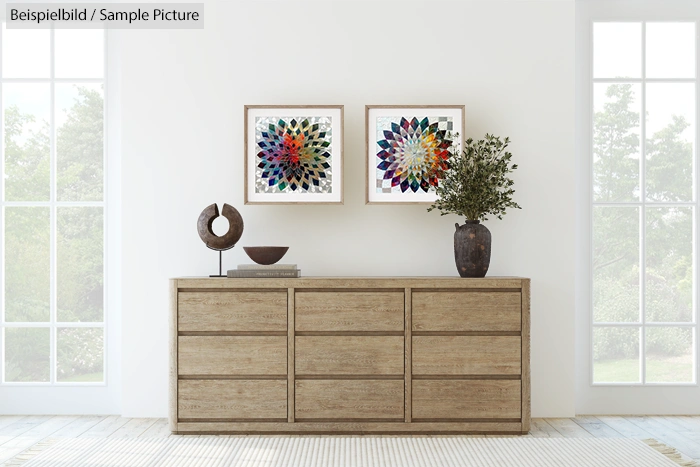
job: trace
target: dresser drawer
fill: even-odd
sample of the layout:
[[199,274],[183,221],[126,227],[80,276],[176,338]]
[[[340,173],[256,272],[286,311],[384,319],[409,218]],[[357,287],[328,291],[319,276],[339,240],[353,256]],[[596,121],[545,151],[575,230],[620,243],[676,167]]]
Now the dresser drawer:
[[178,331],[227,331],[231,332],[250,331],[274,331],[283,332],[287,330],[287,292],[229,292],[179,292],[178,297]]
[[414,419],[521,419],[521,380],[414,380],[412,384],[412,415]]
[[458,291],[453,292],[436,291],[432,292],[413,292],[412,297],[412,331],[521,331],[521,292],[480,292]]
[[521,371],[521,338],[517,336],[413,336],[412,341],[412,370],[414,375],[519,375]]
[[287,375],[287,338],[283,336],[179,336],[178,341],[178,374],[183,375]]
[[404,381],[398,380],[297,380],[295,384],[295,420],[314,419],[397,419],[404,420]]
[[377,292],[296,292],[295,297],[295,327],[297,331],[404,331],[404,292]]
[[295,373],[299,375],[404,375],[404,338],[400,336],[296,336],[295,341]]
[[274,419],[287,422],[287,381],[205,380],[179,380],[178,385],[178,420],[197,419]]

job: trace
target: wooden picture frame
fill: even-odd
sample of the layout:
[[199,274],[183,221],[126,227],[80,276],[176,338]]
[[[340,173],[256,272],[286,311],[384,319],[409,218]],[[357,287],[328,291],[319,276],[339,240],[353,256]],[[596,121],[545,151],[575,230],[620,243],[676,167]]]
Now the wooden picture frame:
[[343,153],[344,105],[244,105],[244,204],[343,204]]
[[[437,199],[432,186],[440,180],[434,173],[445,166],[447,148],[456,146],[458,151],[463,147],[465,128],[465,105],[366,105],[365,110],[365,185],[365,204],[431,204]],[[422,158],[421,151],[427,151],[421,141],[428,143],[433,159],[427,170],[415,170],[409,174],[410,157]],[[460,135],[456,139],[448,139],[452,133],[453,137],[456,132]],[[395,157],[400,153],[404,159]]]

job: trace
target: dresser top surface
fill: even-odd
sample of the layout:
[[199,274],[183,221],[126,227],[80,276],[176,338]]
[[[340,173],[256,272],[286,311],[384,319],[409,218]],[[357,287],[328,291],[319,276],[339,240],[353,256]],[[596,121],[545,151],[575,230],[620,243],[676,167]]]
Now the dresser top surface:
[[467,278],[444,276],[420,277],[388,277],[382,276],[372,277],[365,276],[361,277],[312,277],[290,278],[220,278],[198,277],[181,277],[171,279],[178,288],[205,288],[209,289],[250,288],[380,288],[461,288],[492,289],[515,288],[520,289],[529,283],[530,279],[521,277],[501,277]]

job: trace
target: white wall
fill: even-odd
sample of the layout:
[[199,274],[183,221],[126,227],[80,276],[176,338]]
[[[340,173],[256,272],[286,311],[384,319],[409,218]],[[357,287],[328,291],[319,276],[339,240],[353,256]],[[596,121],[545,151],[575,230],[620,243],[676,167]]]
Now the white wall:
[[[456,275],[451,248],[456,216],[441,217],[420,206],[365,206],[364,201],[364,104],[466,104],[467,136],[482,136],[486,131],[513,138],[512,151],[520,167],[515,175],[516,198],[524,210],[511,212],[501,221],[486,222],[494,237],[490,275],[516,275],[532,277],[532,389],[533,417],[574,415],[574,2],[546,1],[484,2],[377,1],[373,2],[205,2],[205,30],[122,31],[123,265],[123,415],[141,417],[166,416],[168,373],[168,278],[182,275],[201,276],[213,273],[218,265],[216,253],[206,249],[196,234],[196,216],[209,203],[230,203],[242,213],[246,226],[240,245],[284,244],[291,247],[284,261],[300,264],[305,276],[351,275]],[[345,206],[243,206],[243,108],[244,104],[345,104]],[[225,253],[224,268],[247,261],[241,247]]]

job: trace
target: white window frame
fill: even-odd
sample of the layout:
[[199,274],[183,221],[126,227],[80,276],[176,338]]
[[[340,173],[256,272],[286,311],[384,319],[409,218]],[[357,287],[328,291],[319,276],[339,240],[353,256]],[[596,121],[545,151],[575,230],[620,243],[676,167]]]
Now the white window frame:
[[[103,97],[105,122],[104,171],[106,177],[103,188],[104,218],[104,306],[103,325],[105,330],[104,341],[104,383],[0,383],[0,414],[53,414],[74,415],[121,414],[121,258],[121,135],[119,123],[121,119],[120,95],[121,91],[120,68],[121,60],[120,31],[105,30],[105,65]],[[3,344],[2,339],[5,329],[0,329],[0,365],[4,366]],[[0,266],[0,290],[5,290],[1,277],[3,272]],[[5,20],[5,11],[0,9],[0,22]],[[4,231],[3,220],[0,215],[0,232]],[[0,162],[4,164],[4,155],[0,151]]]
[[[5,78],[2,69],[2,51],[0,47],[0,109],[2,113],[0,128],[4,136],[3,84],[10,83],[49,83],[50,92],[50,200],[45,202],[25,201],[6,201],[5,196],[4,175],[5,171],[4,144],[0,144],[0,191],[0,232],[4,232],[5,207],[48,207],[50,212],[50,305],[49,322],[5,322],[5,301],[0,299],[0,385],[45,386],[50,385],[73,386],[105,386],[107,382],[107,324],[106,317],[108,313],[107,290],[107,260],[106,248],[108,235],[107,222],[107,204],[106,200],[108,187],[107,164],[107,124],[106,120],[107,84],[107,37],[104,33],[103,66],[103,78],[55,78],[55,28],[48,31],[50,35],[50,74],[48,78]],[[56,149],[55,102],[55,86],[62,83],[75,84],[103,84],[103,175],[103,194],[102,201],[61,202],[57,200],[57,192],[56,170],[57,164]],[[57,320],[57,273],[56,260],[57,256],[56,231],[58,207],[102,207],[103,214],[103,320],[99,322],[62,322]],[[103,328],[103,382],[57,382],[57,328]],[[9,382],[5,380],[5,333],[7,328],[47,328],[47,324],[50,331],[50,377],[48,382]],[[0,290],[5,291],[4,265],[5,261],[5,240],[0,243]]]
[[[700,93],[697,88],[700,77],[700,45],[697,40],[700,33],[700,4],[689,0],[610,0],[604,1],[576,0],[576,168],[578,176],[576,203],[577,218],[576,315],[576,414],[700,414],[700,387],[698,383],[699,365],[698,320],[698,229],[699,221],[697,185],[700,180],[698,176],[698,149],[700,130],[698,115]],[[593,22],[696,22],[696,134],[694,161],[694,201],[689,203],[647,203],[645,198],[635,203],[622,203],[626,206],[638,206],[641,210],[646,206],[691,206],[695,208],[693,228],[694,298],[694,323],[668,323],[674,325],[679,324],[694,329],[694,381],[690,383],[644,383],[644,373],[640,383],[593,383],[592,247],[593,175],[592,139],[593,135]],[[640,346],[644,346],[644,328],[667,325],[663,323],[650,325],[644,322],[624,325],[641,328]],[[642,79],[608,80],[609,81],[643,83]],[[670,79],[652,80],[647,78],[646,82],[674,82]],[[642,287],[644,282],[643,263],[640,263]],[[640,365],[645,365],[644,353],[640,353]],[[640,144],[645,144],[645,132],[640,135]],[[640,249],[643,256],[644,241],[640,238]],[[642,151],[640,164],[644,164],[645,155]],[[642,72],[646,73],[644,61]],[[642,222],[640,229],[646,228]],[[606,82],[602,79],[595,82]]]
[[[697,240],[697,215],[698,211],[697,186],[698,180],[697,145],[700,140],[698,129],[700,125],[695,124],[695,142],[693,146],[693,183],[692,192],[693,202],[648,202],[646,194],[645,172],[646,160],[646,89],[646,83],[691,83],[695,85],[696,104],[695,109],[695,121],[698,122],[698,97],[700,93],[698,88],[697,69],[698,39],[697,41],[698,21],[674,21],[694,24],[696,32],[696,78],[646,78],[646,23],[668,23],[672,21],[590,21],[591,52],[589,62],[593,64],[593,55],[594,25],[608,22],[636,24],[641,24],[641,78],[594,78],[591,65],[590,82],[591,97],[589,104],[591,111],[589,143],[593,148],[594,127],[593,92],[595,84],[616,83],[641,85],[640,102],[641,109],[640,128],[640,201],[613,203],[595,201],[591,179],[590,217],[592,225],[589,229],[591,254],[589,256],[590,301],[592,305],[593,287],[593,210],[598,206],[621,207],[639,207],[640,225],[640,279],[639,290],[641,311],[639,322],[595,322],[592,309],[590,315],[590,385],[603,386],[648,386],[652,385],[675,386],[696,386],[697,382],[697,334],[698,330],[697,307],[698,301],[697,290]],[[646,306],[645,290],[646,284],[646,207],[693,207],[693,232],[692,236],[693,250],[693,312],[692,321],[676,323],[666,322],[647,323],[645,310]],[[693,371],[692,382],[646,382],[646,351],[645,338],[647,329],[654,327],[679,327],[692,329],[693,361]],[[593,329],[605,327],[623,327],[640,329],[639,353],[640,357],[640,382],[595,382],[593,367]],[[591,149],[589,173],[594,174],[593,158]]]

